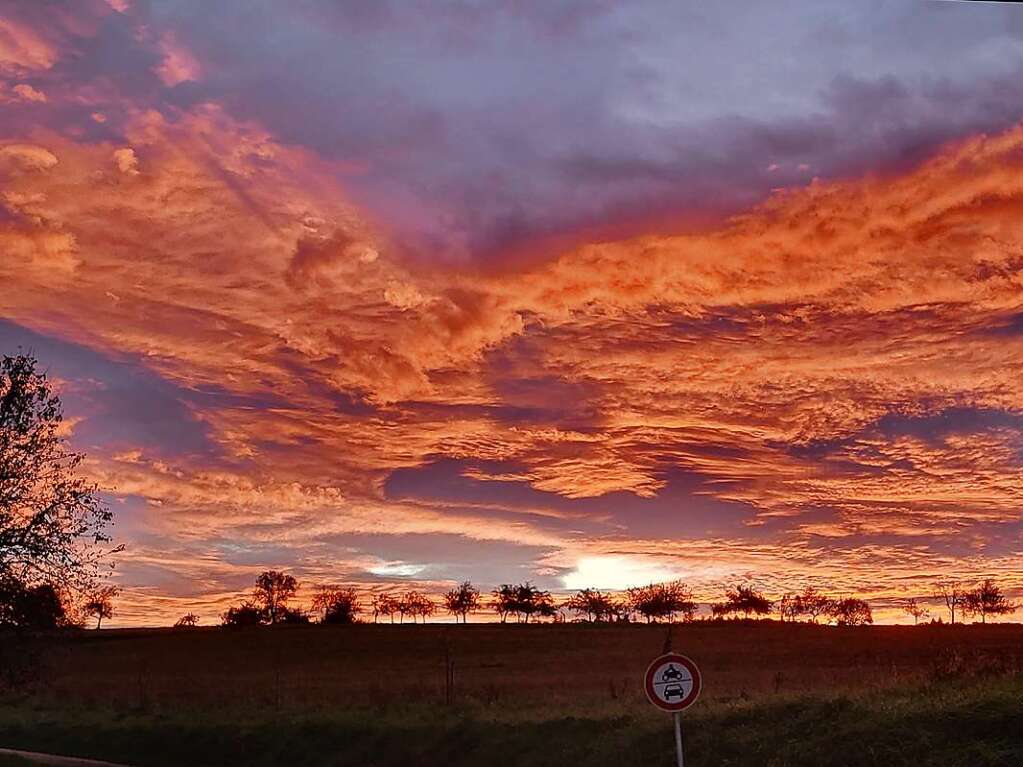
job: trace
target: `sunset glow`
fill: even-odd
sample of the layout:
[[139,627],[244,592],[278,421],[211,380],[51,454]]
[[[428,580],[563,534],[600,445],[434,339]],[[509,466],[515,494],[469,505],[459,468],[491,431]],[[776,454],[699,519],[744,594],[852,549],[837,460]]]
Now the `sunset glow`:
[[[8,4],[0,15],[0,350],[31,349],[59,386],[69,438],[114,510],[121,603],[112,626],[167,624],[191,610],[209,624],[267,568],[287,569],[305,583],[353,583],[370,590],[530,581],[545,589],[616,588],[683,577],[703,604],[719,597],[723,585],[750,579],[772,596],[810,584],[872,600],[879,622],[908,620],[894,605],[899,596],[929,597],[936,578],[996,578],[1015,599],[1023,590],[1023,27],[994,4],[793,4],[724,28],[716,10],[685,11],[658,25],[629,8],[441,12],[426,5],[366,4],[360,12],[304,3],[247,11],[245,3],[100,2]],[[678,52],[676,32],[719,41]]]

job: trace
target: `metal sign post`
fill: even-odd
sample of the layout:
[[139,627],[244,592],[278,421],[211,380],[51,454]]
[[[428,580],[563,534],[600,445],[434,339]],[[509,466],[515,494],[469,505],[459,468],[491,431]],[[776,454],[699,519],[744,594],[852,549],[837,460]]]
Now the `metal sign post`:
[[678,767],[684,767],[684,757],[681,724],[681,713],[676,711],[673,715],[674,723],[674,730],[676,749]]
[[661,709],[673,713],[676,752],[678,767],[684,767],[684,760],[681,718],[681,712],[695,702],[702,688],[702,679],[699,669],[693,661],[685,656],[669,652],[654,660],[647,669],[644,680],[644,688],[651,703]]

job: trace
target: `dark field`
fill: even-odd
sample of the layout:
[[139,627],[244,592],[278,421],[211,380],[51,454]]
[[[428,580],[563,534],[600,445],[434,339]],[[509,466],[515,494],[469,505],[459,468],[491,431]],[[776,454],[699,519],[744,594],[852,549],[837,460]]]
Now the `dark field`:
[[[644,698],[640,680],[647,664],[664,649],[665,626],[370,626],[348,627],[287,627],[231,631],[219,629],[96,632],[48,645],[33,689],[9,695],[0,712],[0,746],[55,752],[144,765],[565,765],[673,765],[670,716],[654,709]],[[699,623],[674,627],[672,646],[696,659],[704,674],[704,694],[685,715],[688,765],[1023,765],[1023,626],[830,628],[807,625]],[[453,665],[453,686],[445,685],[447,658]]]

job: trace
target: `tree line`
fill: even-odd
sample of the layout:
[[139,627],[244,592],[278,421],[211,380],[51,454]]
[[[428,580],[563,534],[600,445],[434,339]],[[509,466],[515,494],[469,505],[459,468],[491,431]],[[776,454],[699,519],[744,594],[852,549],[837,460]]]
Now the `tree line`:
[[[502,623],[564,622],[566,613],[574,614],[576,621],[595,623],[659,622],[696,621],[699,608],[689,585],[678,580],[631,588],[619,593],[584,587],[560,602],[549,592],[528,583],[498,585],[486,599],[472,582],[464,581],[442,595],[439,605],[425,592],[414,590],[363,595],[353,586],[323,585],[316,588],[309,611],[292,605],[300,584],[292,575],[272,570],[258,575],[251,599],[228,609],[221,617],[223,626],[311,623],[350,624],[366,619],[399,623],[424,621],[442,609],[464,624],[470,615],[489,607]],[[726,588],[722,601],[710,604],[710,619],[766,617],[776,612],[782,622],[834,623],[839,626],[860,626],[873,624],[873,612],[867,601],[853,597],[831,597],[810,585],[800,592],[787,592],[775,603],[753,584],[739,584]],[[948,588],[953,609],[980,617],[983,623],[989,615],[1006,614],[1016,608],[990,578],[974,589],[943,583],[935,588]],[[917,622],[930,613],[915,598],[902,601],[903,607]],[[198,622],[192,613],[179,620],[178,626],[193,626]]]

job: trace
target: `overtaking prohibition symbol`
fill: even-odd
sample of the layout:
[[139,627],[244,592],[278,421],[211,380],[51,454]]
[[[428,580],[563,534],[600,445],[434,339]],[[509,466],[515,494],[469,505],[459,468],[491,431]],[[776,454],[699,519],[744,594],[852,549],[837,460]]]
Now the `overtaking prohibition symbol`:
[[695,663],[689,658],[680,654],[668,653],[654,660],[646,672],[644,685],[647,696],[651,703],[665,711],[680,712],[693,704],[699,695],[702,685],[701,675]]

